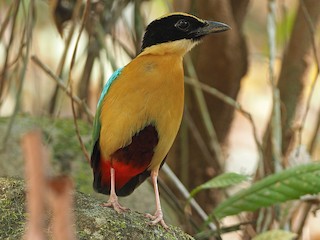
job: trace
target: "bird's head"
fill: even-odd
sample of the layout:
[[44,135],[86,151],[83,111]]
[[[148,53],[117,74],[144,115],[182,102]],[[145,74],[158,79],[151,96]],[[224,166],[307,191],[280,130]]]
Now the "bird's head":
[[204,20],[189,14],[183,13],[171,13],[153,21],[147,26],[146,31],[143,38],[142,47],[142,52],[146,50],[153,52],[161,51],[159,50],[161,49],[157,47],[161,45],[162,51],[181,51],[183,55],[188,51],[194,46],[205,36],[212,33],[222,32],[231,29],[229,26],[223,23],[219,22]]

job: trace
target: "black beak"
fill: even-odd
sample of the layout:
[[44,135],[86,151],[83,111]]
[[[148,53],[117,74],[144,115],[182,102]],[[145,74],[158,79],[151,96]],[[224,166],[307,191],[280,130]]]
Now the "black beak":
[[203,31],[207,33],[205,34],[216,33],[226,31],[231,29],[231,27],[224,23],[212,21],[206,21],[207,24],[204,28],[203,26]]
[[220,22],[212,21],[205,21],[205,25],[202,27],[192,32],[191,34],[194,35],[195,38],[201,38],[201,37],[212,33],[216,33],[226,31],[231,29],[231,27],[226,24]]

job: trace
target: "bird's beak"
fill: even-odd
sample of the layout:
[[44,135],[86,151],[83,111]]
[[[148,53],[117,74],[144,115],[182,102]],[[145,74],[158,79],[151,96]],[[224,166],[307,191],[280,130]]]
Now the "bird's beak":
[[231,27],[224,23],[213,21],[206,21],[207,25],[202,28],[203,30],[206,34],[215,33],[226,31],[231,29]]
[[195,37],[201,37],[207,35],[211,33],[216,33],[226,31],[231,29],[231,27],[226,24],[220,22],[212,21],[205,21],[206,25],[198,29],[192,33],[193,35],[194,33]]

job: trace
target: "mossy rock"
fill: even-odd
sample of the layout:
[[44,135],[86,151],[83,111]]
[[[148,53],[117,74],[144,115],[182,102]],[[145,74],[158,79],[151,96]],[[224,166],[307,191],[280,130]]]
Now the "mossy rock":
[[[83,184],[83,178],[88,179],[87,176],[91,174],[91,169],[83,154],[75,132],[74,124],[72,119],[53,119],[45,117],[36,117],[28,115],[18,115],[14,120],[9,136],[5,139],[5,134],[12,119],[11,117],[4,118],[0,118],[0,176],[9,176],[20,177],[24,175],[24,163],[20,145],[22,136],[29,131],[36,129],[41,129],[43,137],[43,142],[48,149],[49,150],[51,163],[50,170],[52,175],[59,175],[64,174],[71,175],[75,178],[75,182],[81,191],[85,191],[86,184]],[[90,149],[91,139],[91,125],[83,121],[77,121],[80,129],[81,135],[87,149]]]
[[25,201],[25,193],[23,189],[23,182],[16,179],[4,178],[0,178],[0,239],[20,239],[24,231],[24,226],[26,217],[24,205]]
[[[151,240],[159,239],[163,240],[172,239],[194,239],[186,234],[179,228],[170,226],[168,231],[159,225],[153,226],[149,225],[149,220],[143,214],[130,210],[122,214],[116,213],[113,209],[102,207],[99,201],[83,193],[75,192],[75,207],[74,211],[76,224],[76,233],[78,239],[121,240],[129,239],[135,240],[146,239]],[[23,180],[12,178],[0,178],[0,239],[21,239],[24,232],[26,218],[25,207],[25,197],[24,184]]]
[[[73,119],[54,119],[47,117],[38,117],[27,115],[18,115],[15,119],[9,136],[2,146],[3,139],[12,117],[6,117],[0,118],[0,176],[24,178],[24,162],[21,149],[21,137],[30,130],[39,129],[43,132],[43,141],[50,154],[50,174],[54,176],[64,174],[72,177],[76,190],[89,194],[100,200],[101,202],[106,201],[107,196],[95,193],[92,187],[92,171],[82,152],[75,130]],[[129,196],[120,199],[120,202],[125,206],[138,211],[152,213],[155,211],[155,203],[153,190],[152,186],[147,180]],[[161,193],[162,206],[166,222],[178,226],[184,223],[183,217],[180,211],[178,216],[175,206],[170,205],[170,201],[166,201],[166,195]],[[89,152],[91,147],[91,139],[92,125],[84,121],[78,120],[78,124],[82,139]]]

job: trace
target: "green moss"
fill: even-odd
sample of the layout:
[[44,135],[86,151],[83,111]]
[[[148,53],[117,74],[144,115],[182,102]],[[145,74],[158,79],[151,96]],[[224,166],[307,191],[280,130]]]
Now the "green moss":
[[[147,239],[154,240],[159,239],[163,240],[176,239],[193,239],[176,227],[171,227],[168,231],[164,229],[159,225],[153,226],[149,226],[149,220],[142,214],[130,210],[122,214],[118,214],[113,209],[102,207],[97,200],[83,193],[75,192],[75,208],[74,212],[76,221],[77,238],[85,240],[90,239],[116,240],[135,239]],[[26,218],[25,213],[25,200],[24,185],[23,181],[11,178],[0,178],[0,233],[1,239],[20,239],[23,235]]]
[[15,179],[8,179],[0,178],[0,233],[1,239],[6,239],[8,238],[13,239],[15,238],[20,239],[23,233],[24,227],[25,218],[24,209],[24,203],[25,195],[23,191],[23,184],[19,181]]
[[[25,115],[19,115],[16,118],[9,137],[4,146],[0,146],[3,150],[0,153],[0,176],[11,176],[20,177],[24,174],[22,153],[20,146],[22,136],[29,131],[36,128],[41,129],[43,134],[43,141],[50,153],[51,167],[52,174],[57,175],[65,174],[70,175],[75,178],[77,184],[77,188],[81,186],[81,191],[90,192],[91,190],[91,179],[87,177],[92,175],[90,167],[82,152],[78,139],[75,133],[75,129],[73,119],[52,119],[44,117],[39,118]],[[90,151],[91,139],[91,125],[80,120],[78,122],[82,138],[89,152]],[[0,118],[0,132],[5,133],[11,119],[9,118]],[[0,136],[0,142],[2,139]]]

